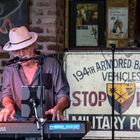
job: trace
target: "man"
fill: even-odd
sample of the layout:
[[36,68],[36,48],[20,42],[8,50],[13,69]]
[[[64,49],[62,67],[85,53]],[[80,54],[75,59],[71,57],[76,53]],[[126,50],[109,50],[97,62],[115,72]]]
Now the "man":
[[[21,95],[22,87],[25,86],[37,86],[41,83],[40,74],[44,74],[43,79],[43,84],[45,87],[44,93],[45,105],[44,104],[45,110],[45,117],[47,118],[48,115],[52,115],[52,120],[64,120],[63,111],[66,109],[70,106],[69,89],[69,85],[63,70],[59,63],[55,58],[51,57],[44,56],[43,59],[43,72],[41,71],[41,67],[39,64],[39,60],[37,59],[31,59],[34,58],[39,58],[37,54],[35,52],[36,47],[37,49],[37,44],[36,42],[38,37],[37,33],[33,32],[29,32],[27,28],[24,26],[20,27],[16,27],[10,30],[9,35],[9,40],[5,45],[2,50],[8,51],[14,55],[15,57],[19,57],[19,60],[28,60],[26,61],[19,61],[18,63],[14,63],[9,65],[5,67],[3,74],[2,92],[0,96],[1,101],[3,107],[0,113],[0,122],[5,121],[3,122],[10,120],[16,120],[20,118],[20,115],[22,119],[21,112]],[[51,78],[48,79],[47,75],[50,75]]]

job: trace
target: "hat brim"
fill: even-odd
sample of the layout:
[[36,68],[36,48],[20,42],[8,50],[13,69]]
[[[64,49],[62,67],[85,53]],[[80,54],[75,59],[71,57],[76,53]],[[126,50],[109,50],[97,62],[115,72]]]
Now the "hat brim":
[[3,50],[6,51],[14,51],[22,49],[27,47],[34,43],[37,39],[38,38],[38,34],[34,32],[30,32],[31,39],[28,40],[24,42],[17,44],[12,45],[14,44],[11,45],[10,41],[9,41],[4,45]]

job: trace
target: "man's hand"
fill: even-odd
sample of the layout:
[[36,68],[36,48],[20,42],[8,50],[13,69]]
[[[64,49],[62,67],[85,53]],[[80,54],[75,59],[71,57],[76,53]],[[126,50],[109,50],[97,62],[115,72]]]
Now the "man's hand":
[[47,111],[45,111],[46,118],[48,115],[52,115],[52,121],[56,120],[60,121],[58,120],[65,120],[67,119],[63,116],[63,112],[67,107],[68,109],[69,103],[68,98],[66,97],[62,97],[59,101],[56,106],[55,106],[51,109],[50,109]]
[[0,122],[4,121],[5,122],[10,119],[10,120],[14,120],[15,109],[14,104],[12,100],[13,99],[11,99],[7,96],[3,98],[2,104],[4,108],[0,111]]
[[14,120],[14,118],[15,110],[11,111],[11,109],[7,108],[3,108],[0,113],[0,122],[4,121],[5,123],[8,119],[13,120]]
[[65,120],[65,117],[64,117],[62,112],[59,110],[58,111],[55,107],[47,111],[45,111],[46,118],[48,115],[52,115],[52,121],[57,120]]

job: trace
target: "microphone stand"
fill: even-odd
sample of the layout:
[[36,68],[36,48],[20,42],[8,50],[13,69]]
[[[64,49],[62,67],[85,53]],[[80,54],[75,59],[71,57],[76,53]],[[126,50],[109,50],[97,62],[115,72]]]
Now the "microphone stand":
[[37,111],[37,107],[35,99],[31,99],[30,101],[33,105],[34,110],[35,114],[36,122],[38,131],[39,130],[40,130],[41,140],[44,140],[44,124],[46,121],[46,119],[44,119],[44,90],[43,86],[44,88],[43,83],[43,65],[44,57],[43,55],[39,55],[39,56],[28,58],[19,59],[18,62],[22,62],[27,61],[32,59],[37,60],[38,60],[38,64],[40,65],[40,70],[41,68],[40,73],[40,78],[39,76],[40,80],[40,88],[41,86],[40,91],[41,89],[40,94],[40,102],[41,110],[40,108],[41,112],[40,117],[38,116]]
[[112,52],[112,140],[114,140],[114,130],[115,132],[114,123],[114,106],[115,108],[114,99],[114,91],[115,93],[114,84],[114,57],[115,49],[116,45],[114,44],[110,44]]
[[42,131],[40,131],[41,133],[41,140],[44,140],[44,123],[47,121],[45,119],[41,118],[38,117],[37,108],[36,102],[35,99],[31,99],[30,101],[33,105],[34,110],[35,114],[36,121],[37,129]]
[[38,59],[41,70],[40,75],[40,84],[41,88],[40,99],[41,113],[41,116],[39,120],[40,120],[40,125],[41,123],[40,127],[41,133],[41,140],[44,140],[44,124],[46,120],[44,118],[44,95],[43,80],[43,65],[44,57],[45,56],[41,55],[39,57],[39,61]]

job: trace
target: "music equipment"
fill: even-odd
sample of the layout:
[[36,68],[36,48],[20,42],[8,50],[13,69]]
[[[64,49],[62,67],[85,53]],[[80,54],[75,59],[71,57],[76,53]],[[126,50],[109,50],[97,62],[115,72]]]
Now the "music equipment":
[[[81,138],[90,130],[91,126],[89,122],[85,121],[46,121],[43,126],[44,126],[44,134],[45,138],[64,138],[68,138],[66,139],[72,138],[76,139],[77,138]],[[37,129],[37,126],[35,122],[4,122],[0,123],[0,138],[4,138],[8,137],[12,138],[29,137],[40,137],[40,130]]]

